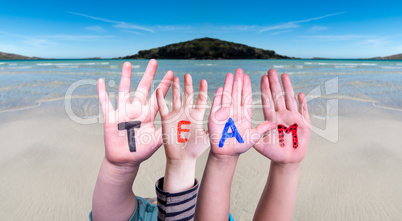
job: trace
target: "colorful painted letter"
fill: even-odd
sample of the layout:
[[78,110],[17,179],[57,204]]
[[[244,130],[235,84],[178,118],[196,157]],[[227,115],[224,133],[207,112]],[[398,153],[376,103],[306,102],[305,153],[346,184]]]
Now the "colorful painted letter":
[[[244,141],[241,136],[237,130],[237,129],[232,118],[229,118],[225,125],[224,130],[223,128],[222,136],[219,143],[219,147],[222,148],[226,139],[235,137],[238,142],[240,143],[244,143]],[[230,126],[232,132],[230,133],[228,133],[228,130]]]
[[189,121],[181,121],[178,123],[177,132],[177,141],[180,143],[184,143],[188,141],[188,139],[184,138],[186,139],[181,138],[181,132],[188,132],[191,130],[187,129],[183,129],[182,130],[181,125],[188,125],[192,123]]
[[135,135],[134,127],[135,128],[139,128],[141,125],[141,121],[132,121],[128,122],[123,122],[118,124],[118,130],[127,130],[127,135],[128,139],[129,147],[130,152],[136,152]]
[[292,132],[293,140],[293,147],[296,148],[298,147],[298,143],[297,130],[298,126],[299,125],[295,124],[292,125],[288,128],[280,123],[277,127],[278,128],[279,142],[280,146],[283,147],[285,146],[284,137],[284,132],[288,133]]

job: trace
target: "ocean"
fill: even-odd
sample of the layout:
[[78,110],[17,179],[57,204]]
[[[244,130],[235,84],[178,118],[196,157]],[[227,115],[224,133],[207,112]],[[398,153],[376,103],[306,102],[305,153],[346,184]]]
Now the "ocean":
[[[296,93],[302,92],[308,95],[310,113],[317,118],[324,117],[329,114],[326,104],[326,100],[331,99],[369,102],[378,107],[402,110],[402,61],[362,60],[158,60],[158,70],[156,76],[156,82],[161,79],[168,70],[172,70],[182,81],[184,74],[189,73],[193,76],[194,91],[198,91],[198,86],[201,79],[207,79],[209,88],[208,92],[211,100],[216,89],[222,86],[227,73],[234,73],[237,68],[241,68],[250,76],[254,94],[254,104],[260,104],[260,78],[271,68],[275,68],[278,73],[286,73],[290,75]],[[66,95],[71,102],[72,109],[76,115],[85,118],[97,116],[99,108],[97,99],[96,82],[97,78],[104,78],[108,86],[108,92],[117,93],[122,65],[126,60],[42,60],[38,61],[0,61],[0,111],[10,111],[18,109],[35,107],[49,101],[65,101]],[[132,89],[136,88],[147,65],[148,60],[129,60],[132,64]],[[167,100],[171,99],[169,94]]]

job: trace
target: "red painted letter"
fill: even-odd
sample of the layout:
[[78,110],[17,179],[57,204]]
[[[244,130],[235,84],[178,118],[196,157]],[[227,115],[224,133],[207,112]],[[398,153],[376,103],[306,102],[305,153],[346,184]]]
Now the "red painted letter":
[[181,121],[178,123],[177,132],[177,141],[180,143],[184,143],[188,141],[188,139],[182,139],[181,136],[181,132],[188,132],[191,130],[187,129],[183,129],[182,130],[181,125],[185,124],[183,125],[188,125],[192,123],[188,121]]
[[297,131],[298,125],[296,124],[291,125],[288,129],[286,126],[280,124],[276,127],[278,128],[279,142],[280,146],[283,147],[285,146],[284,137],[284,132],[288,133],[292,132],[293,140],[293,147],[296,148],[298,147],[298,142]]

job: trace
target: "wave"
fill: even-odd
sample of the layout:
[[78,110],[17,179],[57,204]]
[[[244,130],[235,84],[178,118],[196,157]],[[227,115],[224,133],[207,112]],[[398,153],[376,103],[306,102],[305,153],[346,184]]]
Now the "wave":
[[65,66],[76,65],[79,63],[38,63],[35,65],[40,66]]
[[336,65],[335,68],[356,68],[358,67],[354,65],[346,66],[340,66]]
[[218,64],[212,64],[208,63],[206,64],[196,64],[199,66],[214,66]]
[[58,65],[55,67],[60,68],[79,68],[79,66],[60,66]]
[[13,67],[9,67],[8,69],[30,69],[33,67],[31,66],[17,66]]
[[[132,65],[132,68],[140,68],[142,66],[140,65]],[[118,67],[118,66],[117,65],[117,67]]]
[[82,63],[78,62],[74,63],[60,63],[56,62],[54,63],[38,63],[35,65],[40,66],[69,66],[86,65],[90,65],[88,66],[95,65],[109,65],[109,62],[101,62],[97,63],[93,62],[87,63]]
[[402,109],[393,107],[389,107],[378,104],[377,102],[373,102],[373,106],[378,108],[385,109],[389,110],[398,111],[402,112]]
[[381,66],[381,68],[386,69],[402,69],[402,67],[388,66]]
[[321,65],[326,66],[324,65],[335,66],[335,65],[342,66],[375,66],[379,64],[375,63],[337,63],[333,62],[335,63],[329,62],[304,62],[304,64],[309,65]]

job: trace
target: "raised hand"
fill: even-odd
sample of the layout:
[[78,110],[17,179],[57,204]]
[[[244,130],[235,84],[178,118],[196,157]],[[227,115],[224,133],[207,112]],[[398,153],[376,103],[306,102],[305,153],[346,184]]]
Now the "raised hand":
[[[134,95],[133,102],[130,98],[131,66],[129,62],[124,63],[122,73],[119,89],[117,108],[114,109],[109,99],[103,79],[99,79],[97,84],[99,100],[103,115],[104,121],[104,126],[105,156],[106,160],[115,165],[119,165],[137,166],[143,161],[147,159],[161,146],[162,142],[161,129],[156,130],[154,124],[154,120],[158,111],[158,106],[156,100],[156,93],[152,94],[150,99],[147,100],[150,89],[156,72],[157,66],[156,60],[150,60],[150,61]],[[117,124],[130,121],[140,121],[141,125],[135,132],[136,152],[130,152],[128,143],[127,130],[119,130]],[[165,96],[170,86],[174,73],[168,70],[158,88],[163,96]]]
[[184,98],[182,103],[179,78],[175,76],[172,88],[172,110],[170,113],[166,104],[161,90],[157,89],[157,101],[159,106],[162,123],[163,141],[165,149],[166,159],[166,168],[163,189],[167,192],[181,192],[189,189],[194,186],[196,160],[206,149],[209,145],[209,139],[203,125],[203,121],[207,100],[207,83],[204,79],[200,82],[199,93],[195,106],[193,106],[193,85],[191,76],[187,73],[184,77]]
[[[233,76],[231,73],[227,74],[225,81],[224,88],[218,88],[214,98],[209,118],[208,125],[211,143],[211,153],[216,156],[222,157],[229,156],[237,156],[245,152],[255,144],[260,139],[262,134],[275,127],[273,124],[265,121],[259,124],[256,128],[252,129],[252,92],[250,79],[248,75],[243,74],[243,70],[237,68],[235,76],[234,83],[233,85]],[[231,122],[230,118],[232,119],[241,139],[234,138],[227,138],[222,146],[222,133],[228,121]]]
[[254,147],[258,152],[270,159],[271,159],[270,170],[267,181],[254,215],[253,221],[287,220],[291,220],[297,191],[298,181],[302,161],[306,152],[309,141],[311,130],[311,125],[307,108],[306,97],[301,93],[298,95],[299,107],[297,105],[294,93],[290,79],[286,73],[281,76],[284,91],[283,95],[276,70],[272,69],[268,71],[268,76],[261,77],[261,92],[264,116],[266,120],[272,121],[277,124],[277,130],[272,130],[263,137]]
[[174,78],[172,89],[172,110],[170,113],[164,99],[162,91],[158,89],[157,92],[157,99],[162,121],[162,130],[164,138],[164,144],[166,156],[168,160],[188,160],[195,159],[204,152],[209,145],[209,139],[203,125],[203,121],[207,100],[207,83],[204,79],[200,82],[199,93],[195,106],[193,106],[193,85],[191,76],[187,73],[184,77],[184,94],[183,105],[182,102],[180,88],[180,81],[178,77]]
[[[260,123],[256,128],[252,129],[252,92],[250,79],[248,75],[244,75],[241,69],[236,69],[234,84],[233,84],[233,74],[227,74],[225,81],[224,88],[218,88],[214,98],[208,122],[209,133],[211,144],[211,148],[201,184],[199,192],[195,216],[195,220],[229,220],[230,198],[230,193],[232,181],[238,159],[240,154],[245,152],[249,149],[261,138],[262,134],[275,127],[272,123],[266,122]],[[224,131],[225,126],[229,126],[231,131],[227,130]]]
[[[283,73],[281,77],[284,90],[284,97],[283,95],[277,73],[274,69],[270,69],[267,77],[266,75],[261,78],[261,95],[265,120],[273,122],[279,126],[282,125],[289,128],[289,127],[297,123],[297,145],[294,144],[293,139],[292,132],[288,131],[289,133],[283,132],[284,137],[278,137],[282,134],[278,133],[278,129],[272,130],[254,146],[257,151],[269,158],[273,162],[286,164],[287,163],[300,163],[304,157],[309,141],[311,130],[311,126],[305,95],[302,93],[298,94],[299,106],[298,108],[292,85],[289,76]],[[284,141],[284,146],[281,146],[279,141],[280,139]]]

